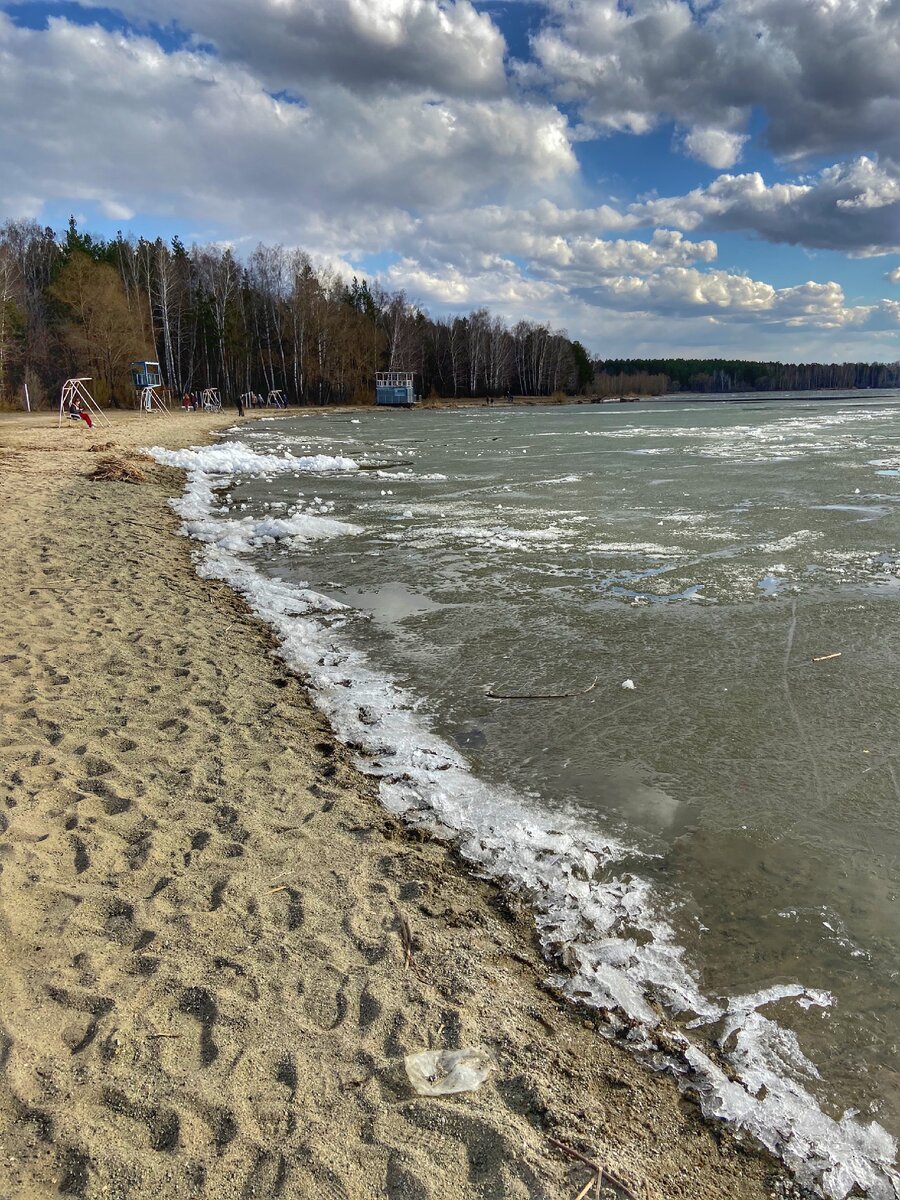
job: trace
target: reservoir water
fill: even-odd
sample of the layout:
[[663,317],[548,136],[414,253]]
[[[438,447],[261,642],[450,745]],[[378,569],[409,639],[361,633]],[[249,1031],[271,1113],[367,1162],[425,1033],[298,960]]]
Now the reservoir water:
[[[728,1060],[748,1095],[767,1102],[779,1149],[812,1159],[825,1192],[840,1197],[862,1181],[874,1196],[891,1196],[891,1137],[900,1135],[898,964],[900,960],[900,770],[896,727],[900,704],[900,393],[869,393],[865,398],[430,411],[305,413],[225,435],[261,457],[257,470],[206,464],[216,500],[202,540],[306,599],[304,645],[312,645],[312,625],[328,627],[315,662],[346,677],[319,680],[365,726],[376,677],[392,679],[420,726],[454,749],[471,777],[468,819],[474,828],[492,805],[524,843],[532,835],[492,797],[518,796],[543,827],[608,848],[567,873],[566,905],[538,918],[545,947],[578,976],[572,992],[607,1008],[663,1003],[688,1037]],[[306,473],[272,466],[284,454],[352,460],[345,469]],[[741,1105],[723,1078],[716,1108],[740,1122]],[[369,756],[380,773],[394,750],[386,733]],[[553,880],[521,869],[531,894],[553,891]],[[587,925],[603,933],[583,950]],[[595,917],[611,895],[616,914]]]

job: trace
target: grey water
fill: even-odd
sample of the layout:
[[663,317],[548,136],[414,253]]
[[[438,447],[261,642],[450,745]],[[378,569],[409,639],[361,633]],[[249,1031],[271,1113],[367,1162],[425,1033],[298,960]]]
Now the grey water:
[[[234,494],[255,513],[267,505],[318,504],[363,528],[356,536],[257,551],[256,564],[280,578],[307,584],[355,609],[344,635],[421,698],[432,727],[459,746],[477,776],[512,785],[547,808],[575,808],[586,823],[647,853],[641,872],[651,879],[707,995],[726,996],[797,982],[832,993],[826,1009],[778,1001],[765,1011],[793,1031],[818,1072],[803,1080],[831,1115],[854,1109],[900,1136],[898,965],[900,958],[900,772],[896,725],[900,705],[900,392],[876,392],[857,400],[767,399],[738,405],[679,402],[549,408],[303,414],[253,428],[244,435],[254,450],[348,455],[370,469],[309,480],[281,476],[246,482]],[[491,699],[486,692],[510,696],[566,696],[560,699]]]

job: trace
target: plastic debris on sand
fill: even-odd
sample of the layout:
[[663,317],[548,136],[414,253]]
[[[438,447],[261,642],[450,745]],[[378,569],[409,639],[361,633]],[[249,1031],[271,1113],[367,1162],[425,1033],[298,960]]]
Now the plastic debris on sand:
[[421,1096],[440,1096],[476,1090],[486,1079],[493,1066],[493,1060],[481,1046],[451,1050],[425,1051],[405,1056],[404,1063],[407,1075],[415,1091]]

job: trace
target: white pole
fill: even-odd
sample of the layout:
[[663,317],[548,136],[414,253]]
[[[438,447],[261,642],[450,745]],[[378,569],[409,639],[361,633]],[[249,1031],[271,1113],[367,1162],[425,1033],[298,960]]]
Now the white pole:
[[25,400],[26,408],[29,413],[31,412],[29,395],[27,381],[24,385]]

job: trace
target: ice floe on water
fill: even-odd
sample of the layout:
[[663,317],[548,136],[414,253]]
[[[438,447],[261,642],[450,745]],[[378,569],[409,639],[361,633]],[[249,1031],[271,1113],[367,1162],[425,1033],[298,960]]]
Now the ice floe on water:
[[260,476],[291,471],[309,472],[358,471],[358,462],[346,457],[324,455],[296,456],[289,453],[274,455],[256,453],[240,442],[223,442],[215,445],[174,451],[153,446],[147,450],[157,461],[165,465],[217,475],[241,475]]
[[232,552],[242,552],[281,541],[306,542],[356,534],[361,531],[359,526],[310,512],[298,512],[291,516],[283,518],[271,516],[257,519],[252,517],[229,519],[206,518],[186,521],[186,530],[190,536],[200,541],[212,543]]
[[[219,495],[233,478],[357,470],[358,464],[341,456],[256,455],[236,442],[191,451],[151,451],[158,461],[187,469],[186,493],[173,504],[197,544],[197,570],[205,577],[222,579],[242,595],[277,634],[284,662],[307,681],[315,701],[343,740],[355,747],[361,768],[378,778],[382,803],[399,817],[455,844],[476,870],[524,896],[531,905],[544,953],[561,969],[553,980],[565,994],[600,1010],[607,1033],[626,1042],[656,1067],[670,1070],[698,1097],[706,1114],[729,1121],[784,1158],[801,1180],[837,1200],[860,1188],[874,1200],[896,1200],[900,1187],[893,1165],[897,1145],[879,1125],[825,1115],[803,1080],[816,1076],[793,1034],[763,1012],[773,1002],[827,1006],[830,997],[797,984],[724,1000],[704,995],[649,882],[639,874],[640,855],[629,845],[589,830],[574,813],[546,813],[511,790],[476,778],[459,752],[431,731],[419,699],[373,665],[342,633],[347,609],[313,590],[264,575],[244,555],[271,541],[357,536],[361,527],[300,507],[284,516],[230,517]],[[564,544],[565,530],[444,526],[437,533],[492,547]],[[685,1033],[663,1029],[664,1007],[708,1032],[728,1069]],[[642,544],[643,553],[670,555],[673,549]],[[609,543],[606,550],[635,549],[635,543]]]
[[542,528],[527,529],[515,528],[503,524],[494,526],[486,525],[468,525],[436,527],[429,532],[428,537],[438,539],[448,539],[469,544],[474,547],[488,549],[515,550],[533,552],[548,544],[563,545],[566,538],[566,531],[553,525]]
[[[635,456],[650,456],[677,452],[728,462],[763,465],[798,461],[809,456],[863,447],[867,443],[855,428],[844,431],[844,426],[857,426],[861,421],[871,423],[871,430],[866,436],[877,436],[880,426],[893,427],[896,415],[889,410],[879,409],[866,410],[857,408],[829,410],[812,406],[801,415],[787,416],[779,414],[770,419],[751,423],[708,425],[669,425],[667,419],[676,409],[651,410],[645,423],[599,429],[572,430],[536,435],[580,439],[597,438],[609,441],[623,453]],[[676,442],[674,446],[653,447],[644,443],[660,439]],[[619,443],[637,440],[643,444],[631,449]]]
[[588,553],[596,554],[623,555],[644,555],[648,557],[683,557],[687,552],[680,547],[668,546],[656,543],[642,542],[597,541],[590,543],[587,547]]

